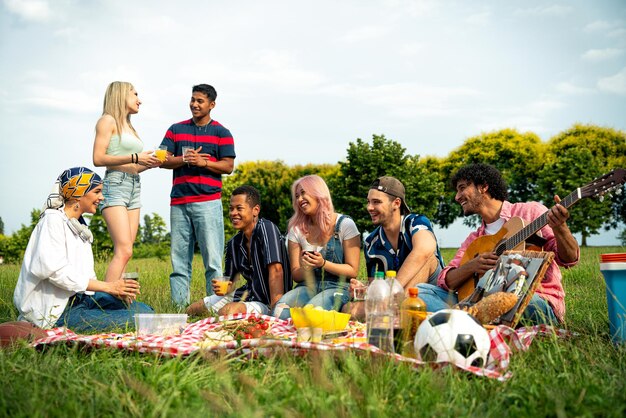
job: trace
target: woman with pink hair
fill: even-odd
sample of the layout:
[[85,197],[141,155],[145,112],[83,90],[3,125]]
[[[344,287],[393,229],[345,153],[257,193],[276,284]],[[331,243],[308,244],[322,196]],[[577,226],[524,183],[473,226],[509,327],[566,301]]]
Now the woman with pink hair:
[[316,175],[307,175],[295,181],[291,188],[294,213],[288,224],[288,249],[292,278],[298,285],[287,293],[278,301],[273,315],[285,320],[290,317],[289,307],[300,307],[310,304],[329,310],[334,309],[338,311],[349,299],[349,281],[358,275],[360,256],[360,234],[353,220],[348,216],[335,212],[328,187],[322,178]]

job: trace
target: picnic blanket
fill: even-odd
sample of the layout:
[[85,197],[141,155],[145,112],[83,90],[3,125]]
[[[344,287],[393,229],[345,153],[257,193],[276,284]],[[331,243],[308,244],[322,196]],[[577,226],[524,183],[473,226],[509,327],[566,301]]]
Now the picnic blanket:
[[[364,327],[360,323],[350,322],[347,328],[348,332],[343,338],[319,342],[298,342],[296,329],[291,319],[282,320],[269,316],[260,316],[270,324],[270,334],[261,338],[228,341],[215,344],[206,344],[205,337],[207,332],[220,330],[224,321],[247,320],[249,314],[236,314],[214,318],[207,318],[187,325],[180,335],[167,336],[106,333],[91,335],[79,335],[64,327],[47,330],[48,336],[37,340],[31,344],[37,348],[62,344],[71,344],[95,348],[107,348],[146,353],[152,353],[169,357],[187,356],[208,351],[255,355],[265,355],[281,348],[290,350],[297,355],[305,355],[311,350],[329,351],[346,350],[356,350],[378,356],[385,356],[393,361],[410,363],[417,368],[425,366],[441,367],[449,363],[431,363],[384,351],[366,342]],[[504,381],[509,379],[512,375],[508,368],[511,355],[516,352],[527,350],[537,335],[555,335],[562,338],[572,335],[567,331],[544,325],[515,329],[502,325],[489,330],[491,344],[488,364],[483,368],[453,364],[453,366],[474,374]]]

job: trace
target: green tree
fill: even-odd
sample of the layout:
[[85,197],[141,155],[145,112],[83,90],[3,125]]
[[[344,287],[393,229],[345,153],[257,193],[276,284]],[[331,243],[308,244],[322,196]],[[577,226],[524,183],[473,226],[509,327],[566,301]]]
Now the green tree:
[[165,222],[159,214],[153,212],[152,215],[146,214],[144,217],[144,224],[139,226],[138,232],[133,251],[133,258],[142,258],[157,257],[160,259],[165,259],[169,253],[170,235],[167,230]]
[[621,231],[622,232],[618,235],[618,239],[620,240],[622,246],[626,246],[626,228]]
[[167,236],[167,230],[165,222],[161,216],[153,212],[151,217],[148,213],[144,217],[144,224],[140,228],[140,234],[138,231],[138,238],[141,244],[157,244],[166,240]]
[[151,216],[147,214],[144,217],[144,225],[141,231],[141,243],[152,244],[158,244],[167,240],[167,228],[164,219],[158,214],[153,212]]
[[[522,134],[513,129],[504,129],[495,132],[485,133],[468,139],[460,147],[453,151],[449,155],[440,165],[440,176],[446,183],[446,191],[445,196],[442,200],[436,219],[440,225],[446,227],[453,223],[462,213],[460,206],[454,201],[455,192],[449,182],[452,175],[462,166],[473,163],[484,163],[492,165],[501,172],[508,186],[509,198],[512,203],[537,199],[537,193],[538,173],[542,166],[545,145],[536,134],[528,132]],[[479,222],[478,217],[470,217],[463,220],[467,225],[474,226]]]
[[406,155],[406,149],[398,143],[381,135],[373,135],[371,145],[360,138],[349,144],[345,161],[339,163],[339,174],[335,179],[336,183],[333,187],[335,194],[333,198],[338,210],[353,217],[360,231],[371,231],[373,227],[366,209],[366,201],[369,187],[374,180],[380,176],[387,175],[398,178],[405,186],[407,203],[413,212],[422,214],[431,217],[436,213],[439,197],[442,191],[442,187],[436,172],[430,172],[427,165],[420,162],[418,156]]
[[99,209],[96,213],[90,216],[84,216],[89,218],[89,228],[93,235],[94,239],[92,246],[94,257],[98,260],[103,261],[107,260],[111,257],[113,250],[113,244],[107,229],[106,223]]
[[1,217],[0,218],[0,235],[4,235],[4,223]]
[[6,237],[2,242],[2,247],[0,250],[5,259],[5,262],[18,263],[22,261],[24,253],[33,230],[37,224],[40,218],[41,212],[39,209],[32,209],[30,216],[30,224],[26,225],[22,224],[20,228],[9,237]]
[[[562,198],[597,177],[607,173],[617,167],[624,167],[626,162],[626,136],[624,132],[598,126],[577,124],[549,140],[544,160],[544,166],[540,173],[540,198],[548,207],[553,203],[553,195],[557,194]],[[607,230],[618,226],[619,222],[624,219],[624,193],[604,196],[600,199],[583,199],[570,208],[570,217],[568,224],[573,233],[581,233],[582,239],[581,245],[586,246],[588,237],[598,233],[602,227]]]
[[[225,219],[230,219],[228,215],[230,196],[234,189],[245,184],[250,185],[258,189],[261,196],[261,216],[275,223],[281,231],[286,231],[288,220],[293,214],[291,199],[291,185],[299,177],[310,174],[318,174],[328,182],[337,170],[336,165],[316,165],[312,164],[301,166],[290,167],[281,161],[257,161],[240,163],[233,174],[225,178],[222,195]],[[229,222],[225,222],[226,238],[231,237],[235,232]]]

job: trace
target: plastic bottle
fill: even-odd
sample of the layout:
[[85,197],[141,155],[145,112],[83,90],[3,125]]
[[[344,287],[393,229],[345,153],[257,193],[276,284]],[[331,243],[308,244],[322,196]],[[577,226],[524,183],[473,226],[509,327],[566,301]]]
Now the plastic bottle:
[[403,287],[396,278],[396,271],[392,270],[388,270],[385,274],[387,283],[390,288],[390,307],[393,317],[394,341],[395,353],[401,353],[403,344],[402,333],[402,329],[400,315],[401,306],[405,298],[405,292]]
[[402,355],[407,357],[416,358],[416,355],[414,347],[414,341],[417,330],[422,321],[426,316],[427,307],[423,300],[418,297],[418,288],[408,288],[409,296],[402,302],[401,309],[402,341],[402,350],[400,351]]
[[393,314],[391,310],[390,295],[390,286],[384,278],[384,273],[377,272],[374,279],[368,288],[365,299],[366,319],[368,343],[376,346],[382,350],[390,352],[394,352],[393,339]]

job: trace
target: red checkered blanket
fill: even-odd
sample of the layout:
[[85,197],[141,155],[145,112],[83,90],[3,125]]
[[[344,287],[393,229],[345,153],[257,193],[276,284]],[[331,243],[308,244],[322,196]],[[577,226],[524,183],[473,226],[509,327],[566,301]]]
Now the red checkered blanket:
[[[58,328],[47,330],[49,336],[32,342],[35,347],[62,344],[73,344],[96,348],[110,348],[147,353],[153,353],[165,356],[186,356],[205,351],[217,351],[231,353],[240,353],[254,355],[271,353],[276,348],[288,348],[298,355],[306,354],[310,350],[358,350],[380,356],[386,356],[394,361],[411,363],[417,368],[426,365],[438,368],[447,363],[428,363],[397,354],[385,352],[363,341],[365,336],[363,331],[359,331],[354,322],[350,322],[348,335],[339,342],[298,342],[296,330],[291,320],[282,320],[269,316],[261,317],[271,325],[271,335],[267,337],[217,343],[209,346],[203,343],[206,332],[219,330],[222,326],[222,322],[228,320],[247,319],[248,314],[236,314],[217,318],[208,318],[188,325],[180,335],[173,336],[122,334],[109,333],[92,335],[79,335],[65,328]],[[475,374],[504,381],[510,378],[513,374],[507,370],[510,357],[514,352],[527,350],[536,335],[555,335],[565,337],[572,335],[567,331],[540,324],[530,328],[513,329],[502,325],[489,330],[491,345],[488,364],[483,368],[454,364],[454,366]]]

